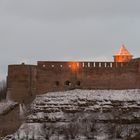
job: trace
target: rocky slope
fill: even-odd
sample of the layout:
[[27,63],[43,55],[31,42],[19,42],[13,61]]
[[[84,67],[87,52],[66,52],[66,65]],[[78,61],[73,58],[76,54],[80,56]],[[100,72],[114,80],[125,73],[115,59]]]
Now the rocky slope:
[[44,139],[53,140],[69,140],[71,139],[76,140],[80,139],[87,140],[89,139],[94,140],[101,140],[125,139],[129,137],[133,137],[137,133],[139,132],[140,128],[140,90],[70,90],[72,91],[60,92],[56,92],[48,93],[44,95],[37,96],[31,105],[30,112],[25,121],[18,131],[14,135],[8,136],[9,138],[14,137],[17,139],[35,139],[46,140]]
[[7,134],[15,132],[19,127],[20,126],[19,113],[18,104],[15,102],[13,102],[8,100],[4,100],[0,102],[0,137],[3,136],[7,135]]

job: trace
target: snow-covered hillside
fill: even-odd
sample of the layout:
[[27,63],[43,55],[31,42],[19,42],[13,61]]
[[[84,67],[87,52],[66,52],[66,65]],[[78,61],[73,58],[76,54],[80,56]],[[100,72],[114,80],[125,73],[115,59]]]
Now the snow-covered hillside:
[[72,91],[58,92],[53,92],[42,95],[37,96],[31,105],[30,113],[27,117],[25,121],[18,131],[13,135],[8,137],[15,137],[16,139],[20,139],[25,138],[23,139],[50,140],[86,140],[90,139],[94,140],[117,140],[115,139],[123,140],[127,137],[132,136],[140,131],[140,90],[70,90]]

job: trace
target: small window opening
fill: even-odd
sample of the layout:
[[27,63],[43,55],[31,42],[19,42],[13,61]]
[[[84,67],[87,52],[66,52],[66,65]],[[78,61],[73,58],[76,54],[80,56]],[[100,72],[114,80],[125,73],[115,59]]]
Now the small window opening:
[[70,86],[71,86],[71,82],[69,81],[65,81],[65,85]]
[[81,84],[80,80],[79,82],[78,80],[76,83],[77,86],[80,86]]
[[60,85],[59,81],[55,81],[55,85],[58,86]]

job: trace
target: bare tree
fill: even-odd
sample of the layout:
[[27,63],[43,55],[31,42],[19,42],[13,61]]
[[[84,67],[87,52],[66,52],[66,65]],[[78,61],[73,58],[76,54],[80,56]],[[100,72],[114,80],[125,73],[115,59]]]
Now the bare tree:
[[6,80],[5,82],[4,80],[0,82],[0,100],[5,99],[6,99],[7,87]]

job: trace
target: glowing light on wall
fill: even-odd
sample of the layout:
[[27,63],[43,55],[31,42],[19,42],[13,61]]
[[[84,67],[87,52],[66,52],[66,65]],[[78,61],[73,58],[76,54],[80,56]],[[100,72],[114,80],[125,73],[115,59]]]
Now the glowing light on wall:
[[76,72],[79,68],[79,63],[77,62],[69,62],[69,65],[68,63],[70,70],[71,68],[72,72]]

